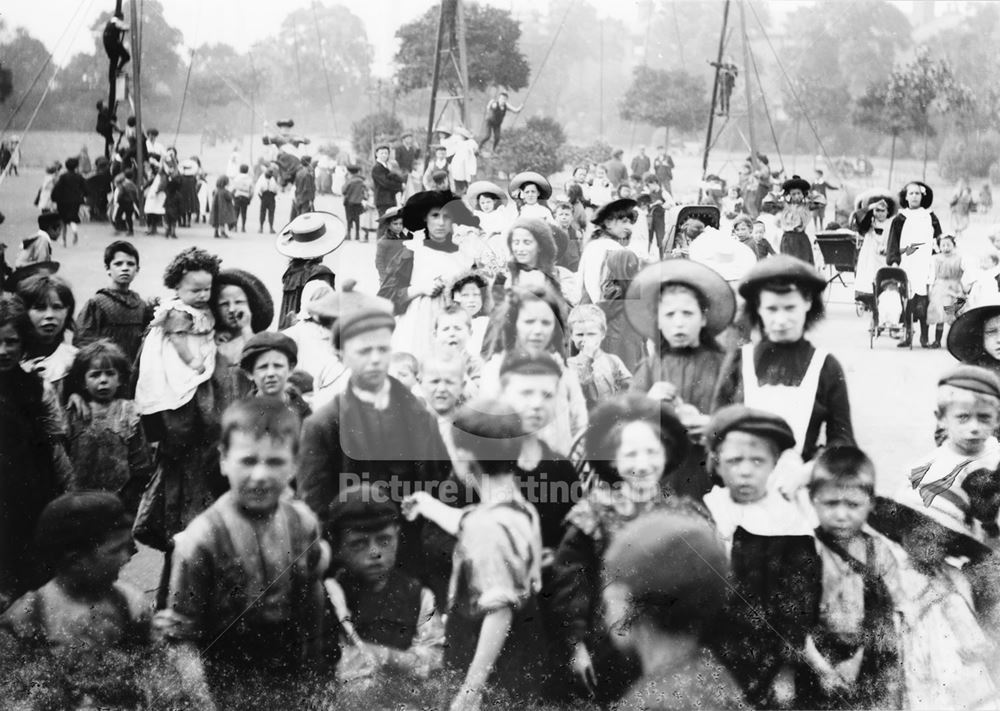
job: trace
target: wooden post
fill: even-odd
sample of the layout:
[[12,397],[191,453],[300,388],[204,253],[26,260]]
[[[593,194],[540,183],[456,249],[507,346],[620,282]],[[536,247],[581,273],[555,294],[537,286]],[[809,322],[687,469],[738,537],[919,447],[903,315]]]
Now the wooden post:
[[455,20],[456,40],[458,56],[459,80],[462,87],[462,97],[459,102],[462,125],[468,129],[468,111],[469,87],[467,58],[466,31],[464,12],[461,0],[455,0]]
[[749,42],[746,28],[745,5],[746,0],[741,0],[740,8],[741,31],[743,39],[744,65],[745,89],[747,105],[748,121],[748,135],[750,144],[751,164],[754,171],[758,168],[754,123],[753,108],[753,103],[751,99],[751,86],[749,70],[751,64],[749,46]]
[[439,23],[435,47],[434,64],[433,68],[427,131],[425,151],[425,160],[429,161],[434,129],[437,94],[440,80],[441,49],[445,27],[445,13],[444,0],[442,0],[439,13]]
[[[142,129],[141,110],[141,89],[140,85],[141,69],[141,37],[140,32],[141,22],[139,17],[137,0],[130,0],[131,18],[133,85],[133,99],[135,119],[137,178],[140,191],[144,189],[145,177],[144,165],[145,155],[145,137]],[[142,205],[142,199],[138,204]]]
[[[725,1],[723,19],[718,48],[709,117],[702,168],[702,181],[706,177],[710,150],[712,143],[716,103],[719,85],[719,77],[722,60],[730,7],[730,0]],[[665,148],[669,149],[665,139]]]

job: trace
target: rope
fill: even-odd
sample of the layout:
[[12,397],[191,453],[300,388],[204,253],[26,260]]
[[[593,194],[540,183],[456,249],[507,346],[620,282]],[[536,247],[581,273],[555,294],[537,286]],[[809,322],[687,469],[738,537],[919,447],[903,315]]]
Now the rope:
[[[763,107],[768,122],[769,128],[775,148],[777,154],[783,170],[784,170],[784,163],[780,148],[771,117],[767,102],[761,89],[760,101]],[[753,51],[748,52],[757,82],[758,89],[762,86],[756,60]]]
[[182,100],[175,129],[174,144],[176,146],[183,115],[185,109],[190,80],[194,63],[195,50],[191,50],[188,70],[187,70],[184,88],[182,96]]
[[520,117],[527,100],[541,75],[542,69],[545,65],[551,53],[567,19],[569,12],[573,9],[574,4],[568,1],[566,9],[549,46],[526,93],[521,105],[522,107],[522,112],[515,114],[514,119],[510,125],[510,129],[513,129]]

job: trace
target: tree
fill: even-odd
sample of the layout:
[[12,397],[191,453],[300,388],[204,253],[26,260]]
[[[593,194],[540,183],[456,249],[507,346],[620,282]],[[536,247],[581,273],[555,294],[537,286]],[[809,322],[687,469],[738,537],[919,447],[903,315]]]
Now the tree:
[[501,162],[505,171],[511,174],[527,170],[534,170],[544,175],[548,175],[559,171],[563,166],[561,149],[565,141],[565,133],[562,127],[556,120],[549,117],[533,117],[528,119],[523,127],[514,128],[505,136]]
[[669,143],[669,131],[672,126],[681,131],[690,131],[701,126],[709,107],[704,80],[682,70],[662,70],[638,65],[633,71],[632,81],[620,103],[620,115],[624,120],[644,123],[657,127],[664,127],[668,134],[664,144]]
[[890,88],[888,80],[869,84],[863,95],[857,99],[852,115],[852,122],[857,126],[881,133],[888,133],[892,138],[888,184],[891,188],[896,145],[899,136],[906,131],[913,130],[916,125],[916,119],[912,114],[909,107],[897,101],[889,101]]
[[381,112],[367,115],[352,125],[352,144],[360,161],[367,163],[371,161],[374,146],[376,142],[396,140],[403,131],[402,123],[392,114]]
[[[528,86],[529,65],[518,47],[521,31],[520,25],[509,12],[486,5],[470,4],[465,7],[467,58],[469,89],[483,92],[492,86],[504,86],[513,92]],[[436,5],[430,8],[418,19],[400,27],[395,34],[401,45],[395,57],[398,85],[403,92],[429,87],[432,77],[440,11]],[[443,75],[448,78],[448,88],[454,95],[460,91],[454,72],[447,72]]]
[[13,90],[13,82],[12,73],[10,69],[0,64],[0,103],[5,102]]
[[[16,125],[23,126],[27,121],[44,91],[56,68],[51,63],[46,66],[49,58],[49,51],[41,41],[31,35],[23,28],[19,27],[11,34],[4,32],[5,40],[0,46],[0,55],[3,59],[3,67],[10,72],[10,87],[9,94],[13,100],[4,104],[4,110],[0,115],[5,123],[21,102],[21,107],[17,114],[18,121]],[[32,87],[32,82],[43,67],[38,81]],[[0,24],[0,30],[7,29]]]

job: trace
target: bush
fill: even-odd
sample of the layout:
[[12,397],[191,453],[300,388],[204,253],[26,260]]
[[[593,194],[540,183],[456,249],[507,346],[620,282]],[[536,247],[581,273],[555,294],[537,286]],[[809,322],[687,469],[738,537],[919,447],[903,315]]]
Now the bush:
[[993,131],[966,137],[952,135],[945,139],[941,147],[938,158],[940,175],[947,181],[956,181],[962,178],[981,178],[991,174],[991,168],[1000,156],[1000,137]]
[[402,123],[393,114],[382,112],[367,115],[352,125],[352,144],[359,160],[371,159],[373,147],[373,141],[378,142],[395,140],[403,131]]
[[524,127],[512,129],[502,141],[501,163],[505,171],[511,174],[531,170],[547,175],[557,172],[563,167],[561,149],[565,141],[565,133],[560,123],[550,117],[536,117],[528,119]]
[[608,142],[597,140],[585,146],[568,145],[563,148],[562,155],[564,163],[574,168],[578,166],[588,166],[592,164],[603,163],[611,159],[613,148]]

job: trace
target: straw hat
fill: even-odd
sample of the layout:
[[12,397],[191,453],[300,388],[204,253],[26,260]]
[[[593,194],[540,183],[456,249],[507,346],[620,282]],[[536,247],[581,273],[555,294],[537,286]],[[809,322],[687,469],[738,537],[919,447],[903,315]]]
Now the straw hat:
[[512,197],[523,188],[526,184],[532,184],[536,185],[539,191],[539,199],[542,200],[548,199],[552,194],[552,189],[550,183],[545,177],[538,173],[533,171],[525,171],[515,175],[510,181],[508,192]]
[[479,226],[479,219],[474,216],[462,200],[448,190],[440,191],[424,191],[416,193],[408,199],[402,209],[402,215],[405,228],[413,232],[425,229],[426,225],[426,217],[431,210],[441,208],[445,209],[455,225]]
[[626,317],[639,334],[655,341],[659,340],[659,330],[657,313],[660,294],[665,284],[676,284],[686,286],[700,293],[708,304],[706,315],[706,329],[713,335],[720,333],[732,322],[736,309],[736,301],[732,290],[724,278],[710,267],[685,259],[671,259],[645,267],[635,278],[629,287],[625,303]]
[[949,351],[955,358],[964,363],[978,363],[986,355],[983,349],[983,328],[987,320],[1000,315],[1000,304],[993,304],[977,307],[965,312],[958,317],[949,330],[947,338],[947,347]]
[[480,196],[485,195],[492,197],[497,200],[502,204],[506,204],[508,199],[506,193],[501,188],[491,181],[483,180],[478,180],[469,185],[466,195],[472,203],[474,207],[478,207],[478,200]]
[[276,248],[282,254],[291,258],[309,259],[321,257],[334,251],[343,243],[346,236],[346,228],[342,220],[334,214],[326,212],[310,212],[299,215],[285,226],[278,234],[276,240]]
[[738,281],[748,274],[758,262],[753,250],[731,235],[726,235],[712,227],[707,227],[689,246],[689,256],[691,260],[712,268],[728,282]]

